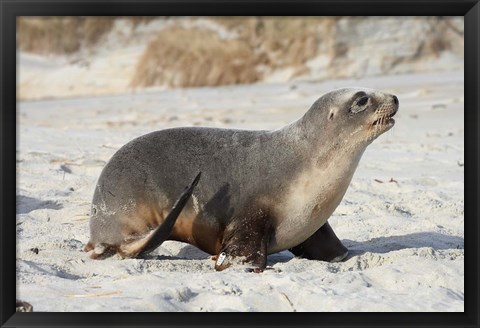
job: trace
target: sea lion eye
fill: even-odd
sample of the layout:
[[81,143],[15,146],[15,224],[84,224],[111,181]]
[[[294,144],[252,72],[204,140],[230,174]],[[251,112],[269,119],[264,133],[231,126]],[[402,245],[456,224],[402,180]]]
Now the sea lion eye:
[[368,96],[363,96],[365,97],[361,97],[357,102],[357,105],[362,106],[364,106],[368,101]]
[[354,114],[355,114],[364,110],[368,107],[365,105],[367,105],[369,101],[369,97],[365,95],[366,96],[362,96],[355,101],[350,109],[350,112]]

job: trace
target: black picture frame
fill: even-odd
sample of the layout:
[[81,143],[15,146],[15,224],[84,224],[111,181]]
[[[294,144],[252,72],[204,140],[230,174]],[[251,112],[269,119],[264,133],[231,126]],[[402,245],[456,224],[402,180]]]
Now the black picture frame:
[[[109,327],[142,327],[161,326],[169,327],[192,326],[223,326],[228,327],[261,326],[295,327],[300,326],[344,327],[348,326],[365,327],[387,326],[436,327],[478,327],[480,320],[478,301],[479,297],[478,270],[480,242],[478,200],[478,188],[479,184],[478,167],[479,156],[478,145],[480,125],[479,115],[479,57],[480,5],[478,1],[440,0],[424,0],[364,1],[360,0],[338,1],[304,0],[296,1],[236,0],[214,1],[210,0],[120,1],[63,1],[47,0],[15,1],[1,0],[0,5],[1,36],[0,55],[2,72],[0,94],[1,103],[0,134],[2,150],[0,164],[1,253],[0,291],[1,295],[0,321],[1,327],[90,327],[94,326]],[[465,22],[465,230],[465,312],[459,313],[211,313],[15,313],[16,273],[15,245],[16,163],[16,45],[15,29],[17,16],[58,16],[84,16],[183,15],[207,16],[224,15],[248,16],[252,15],[289,16],[316,15],[321,16],[356,15],[367,16],[464,16]]]

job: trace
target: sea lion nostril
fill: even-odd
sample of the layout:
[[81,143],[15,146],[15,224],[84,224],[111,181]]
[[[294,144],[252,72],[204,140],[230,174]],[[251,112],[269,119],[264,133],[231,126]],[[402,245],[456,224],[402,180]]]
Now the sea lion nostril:
[[398,105],[399,102],[397,97],[394,95],[393,96],[393,100],[396,106],[397,105]]

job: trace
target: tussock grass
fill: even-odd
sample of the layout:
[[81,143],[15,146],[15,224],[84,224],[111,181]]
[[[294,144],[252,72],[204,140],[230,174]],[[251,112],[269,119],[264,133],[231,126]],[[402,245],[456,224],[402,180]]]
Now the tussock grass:
[[256,49],[259,54],[260,62],[267,64],[272,67],[277,68],[289,66],[295,66],[303,64],[317,54],[320,43],[326,41],[325,32],[332,27],[336,18],[308,17],[257,17],[253,18],[233,17],[221,17],[214,20],[239,34],[240,39],[244,40],[250,44]]
[[[158,85],[165,85],[173,87],[215,86],[220,85],[252,83],[261,80],[272,72],[287,68],[292,70],[284,72],[290,77],[308,73],[307,62],[320,54],[330,59],[330,64],[325,69],[330,76],[343,77],[352,74],[351,55],[360,44],[345,37],[345,24],[339,21],[340,17],[208,17],[209,24],[199,21],[207,17],[193,18],[195,17],[174,19],[165,24],[153,24],[153,28],[161,29],[153,37],[138,61],[134,70],[133,76],[128,76],[131,87],[146,87]],[[45,54],[70,54],[86,47],[101,46],[101,40],[112,29],[114,21],[120,17],[22,17],[17,20],[17,43],[20,50]],[[407,58],[400,57],[395,60],[380,58],[386,62],[381,64],[387,71],[400,62],[416,61],[422,58],[439,57],[444,51],[463,48],[463,44],[445,36],[451,34],[458,38],[464,31],[444,18],[432,17],[424,21],[425,35],[418,39],[418,45],[414,54]],[[121,18],[131,21],[132,31],[139,25],[151,22],[161,17],[139,16]],[[361,20],[365,18],[350,17],[351,20]],[[215,24],[219,25],[219,33],[215,31]],[[135,32],[128,37],[135,38]]]
[[81,25],[83,28],[84,39],[87,45],[87,46],[91,46],[95,44],[106,34],[110,31],[113,26],[114,20],[109,17],[88,17],[83,20]]
[[160,32],[156,39],[147,47],[136,68],[134,76],[131,81],[132,87],[144,87],[156,85],[167,85],[173,87],[210,86],[243,83],[250,83],[260,80],[264,74],[279,68],[291,67],[295,69],[294,76],[306,72],[305,63],[316,55],[319,48],[319,44],[323,41],[321,32],[328,30],[332,25],[334,18],[252,17],[210,17],[215,22],[221,25],[234,34],[236,38],[229,40],[223,40],[213,32],[192,28],[172,27]]
[[17,47],[21,50],[43,54],[70,54],[76,52],[84,45],[92,47],[113,27],[113,18],[109,17],[95,17],[57,16],[55,17],[21,17],[17,19]]
[[215,33],[198,29],[187,29],[174,26],[161,31],[155,40],[150,43],[138,63],[131,84],[135,87],[142,87],[166,84],[173,87],[211,86],[244,83],[250,83],[258,80],[260,76],[256,69],[255,56],[249,44],[242,40],[223,40]]
[[[176,24],[160,32],[148,46],[138,62],[130,84],[134,87],[144,87],[158,85],[167,85],[173,87],[209,86],[257,82],[266,74],[276,69],[290,67],[294,69],[294,75],[305,73],[305,62],[317,54],[320,43],[325,42],[323,35],[329,35],[328,30],[334,19],[330,18],[305,17],[208,17],[231,32],[236,38],[225,40],[212,31],[196,28],[186,28]],[[22,17],[17,20],[17,31],[18,49],[43,54],[71,54],[85,46],[93,48],[111,30],[115,17]],[[133,28],[140,24],[147,23],[156,17],[122,17],[131,20]]]

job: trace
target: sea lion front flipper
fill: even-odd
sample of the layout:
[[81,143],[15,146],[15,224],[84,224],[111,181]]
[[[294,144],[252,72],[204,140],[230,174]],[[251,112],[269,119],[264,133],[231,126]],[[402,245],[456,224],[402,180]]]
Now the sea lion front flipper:
[[271,233],[270,219],[261,211],[253,218],[251,217],[242,221],[234,221],[237,223],[234,226],[227,228],[223,238],[222,247],[220,252],[216,259],[215,268],[217,271],[221,271],[236,263],[241,264],[248,264],[250,271],[257,272],[265,271],[267,258],[267,246]]
[[302,243],[288,250],[296,256],[316,260],[331,262],[339,262],[346,258],[348,254],[348,249],[343,245],[334,232],[327,221],[322,227],[317,230],[314,234]]

